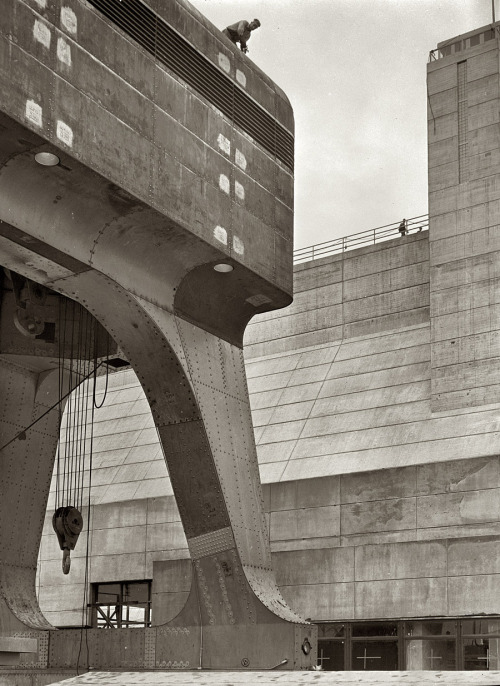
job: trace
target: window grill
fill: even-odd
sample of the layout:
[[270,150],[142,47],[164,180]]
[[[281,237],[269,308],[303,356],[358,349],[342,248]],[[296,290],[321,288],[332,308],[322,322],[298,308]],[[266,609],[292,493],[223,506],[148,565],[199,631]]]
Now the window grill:
[[114,582],[93,584],[93,601],[90,606],[92,610],[92,626],[99,628],[126,628],[147,627],[151,625],[151,581],[140,581],[136,582]]
[[294,154],[294,142],[292,134],[227,76],[176,31],[139,0],[88,0],[88,2],[140,45],[166,67],[204,97],[252,138],[291,170],[293,170]]

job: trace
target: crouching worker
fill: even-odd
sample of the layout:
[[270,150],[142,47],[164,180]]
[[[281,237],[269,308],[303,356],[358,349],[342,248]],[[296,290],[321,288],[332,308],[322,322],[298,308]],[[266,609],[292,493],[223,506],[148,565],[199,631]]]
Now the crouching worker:
[[227,27],[222,33],[232,41],[235,45],[240,44],[240,48],[244,53],[248,52],[247,42],[251,36],[251,32],[261,25],[259,19],[255,19],[251,22],[243,20]]

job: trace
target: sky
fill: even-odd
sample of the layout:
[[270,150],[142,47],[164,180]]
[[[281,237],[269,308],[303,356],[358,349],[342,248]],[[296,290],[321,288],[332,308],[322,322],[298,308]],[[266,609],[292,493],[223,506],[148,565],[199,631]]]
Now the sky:
[[[295,118],[295,248],[301,248],[427,213],[427,122],[426,66],[429,53],[440,42],[488,24],[492,21],[492,0],[189,0],[192,4],[220,29],[242,19],[260,18],[261,26],[250,36],[248,57],[283,89],[291,101]],[[496,18],[500,18],[500,0],[496,0]]]

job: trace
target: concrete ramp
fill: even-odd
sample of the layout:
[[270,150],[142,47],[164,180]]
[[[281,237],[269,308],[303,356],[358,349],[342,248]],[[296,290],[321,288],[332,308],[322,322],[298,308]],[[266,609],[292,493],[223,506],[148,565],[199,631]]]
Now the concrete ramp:
[[110,686],[134,686],[140,684],[155,686],[182,686],[186,685],[209,686],[238,686],[286,684],[288,686],[306,686],[310,684],[325,686],[336,684],[349,685],[360,684],[381,686],[385,684],[403,684],[407,686],[430,686],[434,685],[453,686],[500,686],[500,671],[478,672],[455,672],[417,671],[395,672],[382,671],[360,672],[322,672],[312,671],[302,672],[276,671],[254,672],[192,671],[190,672],[90,672],[83,675],[59,682],[60,686],[82,686],[87,685]]

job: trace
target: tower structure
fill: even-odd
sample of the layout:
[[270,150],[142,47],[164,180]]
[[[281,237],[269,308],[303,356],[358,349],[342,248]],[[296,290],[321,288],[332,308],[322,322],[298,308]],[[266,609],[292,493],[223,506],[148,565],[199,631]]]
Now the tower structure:
[[458,411],[500,403],[500,349],[499,340],[500,318],[500,154],[499,23],[475,30],[439,44],[428,65],[430,268],[432,412]]

